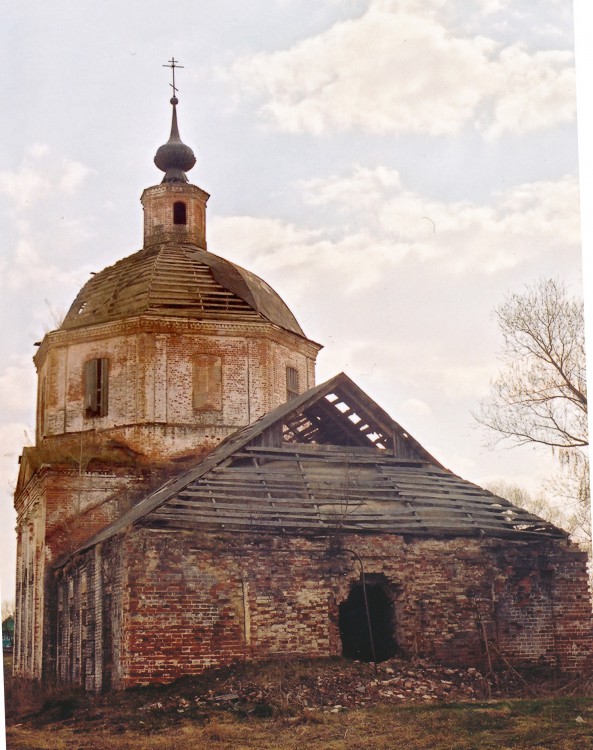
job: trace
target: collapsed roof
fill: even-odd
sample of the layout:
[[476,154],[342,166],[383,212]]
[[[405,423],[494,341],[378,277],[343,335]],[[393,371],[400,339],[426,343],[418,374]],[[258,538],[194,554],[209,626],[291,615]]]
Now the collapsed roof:
[[79,553],[133,525],[164,528],[191,528],[300,534],[369,533],[432,536],[486,536],[511,539],[566,538],[567,533],[548,522],[453,474],[432,457],[417,441],[342,373],[273,410],[252,424],[233,433],[195,467],[168,482],[82,546]]

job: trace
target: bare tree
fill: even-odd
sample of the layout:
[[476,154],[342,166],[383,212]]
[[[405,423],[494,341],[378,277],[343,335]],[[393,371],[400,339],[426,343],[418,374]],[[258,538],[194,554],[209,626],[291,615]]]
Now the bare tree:
[[490,395],[482,401],[476,419],[495,433],[501,439],[519,445],[534,443],[550,447],[559,461],[559,472],[544,488],[547,495],[553,496],[556,505],[561,507],[565,521],[562,525],[582,541],[591,539],[591,517],[589,463],[585,450],[588,444],[586,372],[583,301],[568,295],[565,285],[560,281],[542,279],[522,292],[509,295],[495,312],[503,338],[503,348],[500,357],[502,365],[500,373],[493,382]]
[[14,616],[15,612],[15,604],[14,600],[3,600],[1,604],[1,614],[2,622],[10,616]]
[[481,402],[480,409],[476,417],[479,422],[515,444],[538,443],[557,449],[576,448],[588,446],[583,302],[569,297],[563,283],[555,280],[541,280],[521,294],[512,294],[496,310],[498,324],[503,335],[502,366],[500,374],[493,382],[491,395]]
[[[489,482],[485,486],[489,491],[508,500],[517,506],[567,531],[576,542],[588,549],[591,541],[591,520],[589,510],[589,501],[588,460],[585,464],[581,464],[578,472],[567,478],[561,473],[548,480],[539,491],[532,493],[519,486],[502,481]],[[584,457],[579,451],[578,456]]]
[[487,483],[484,487],[494,494],[504,498],[508,500],[516,506],[536,515],[557,526],[569,530],[566,525],[566,518],[558,507],[552,504],[544,492],[540,491],[536,493],[530,492],[519,486],[501,480]]
[[590,471],[589,458],[580,450],[569,450],[563,449],[558,452],[560,468],[558,473],[544,483],[544,491],[549,495],[553,496],[562,509],[563,514],[566,520],[562,526],[569,531],[577,542],[590,545],[592,540],[590,482]]

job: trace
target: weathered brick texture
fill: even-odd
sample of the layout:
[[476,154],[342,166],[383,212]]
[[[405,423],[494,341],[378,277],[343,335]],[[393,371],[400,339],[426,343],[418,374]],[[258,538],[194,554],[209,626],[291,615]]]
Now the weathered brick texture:
[[[139,491],[155,485],[172,470],[180,471],[170,459],[201,457],[230,434],[286,400],[286,366],[296,367],[301,391],[312,385],[317,344],[264,322],[210,322],[135,318],[71,331],[59,330],[47,335],[36,357],[39,379],[36,462],[24,461],[15,499],[18,530],[18,550],[15,673],[40,679],[54,661],[49,650],[44,664],[44,649],[50,644],[48,607],[53,605],[44,588],[50,565],[117,518],[138,496]],[[194,361],[209,354],[221,360],[220,410],[195,410],[192,390]],[[107,415],[87,418],[84,407],[84,362],[96,358],[109,359],[109,390]],[[102,462],[103,469],[88,470],[95,463]]]
[[[209,195],[197,186],[189,184],[165,185],[161,184],[145,189],[141,198],[144,211],[144,246],[147,247],[154,243],[173,240],[181,242],[192,243],[206,250],[206,205]],[[173,204],[178,201],[184,203],[186,207],[186,222],[182,224],[174,224]]]
[[[59,445],[64,436],[82,433],[118,442],[145,459],[162,460],[189,453],[197,455],[206,448],[211,448],[236,429],[250,423],[286,400],[286,366],[295,367],[299,373],[299,390],[304,391],[314,384],[313,373],[318,346],[301,337],[263,322],[239,323],[134,318],[73,331],[62,330],[49,333],[36,357],[40,386],[37,443],[49,446]],[[222,365],[222,404],[219,410],[195,411],[192,390],[194,362],[205,355],[220,358]],[[97,358],[109,359],[109,386],[108,409],[106,416],[85,417],[84,400],[84,362]]]
[[[59,655],[61,680],[89,686],[105,685],[100,659],[89,653],[90,634],[106,629],[91,602],[100,602],[97,586],[110,593],[110,634],[110,645],[101,644],[103,664],[119,664],[119,671],[109,671],[109,684],[119,687],[167,681],[232,661],[283,656],[328,656],[342,653],[338,608],[361,578],[358,564],[348,550],[355,550],[363,561],[367,582],[380,581],[394,604],[393,630],[398,650],[404,654],[425,656],[453,666],[544,666],[575,672],[591,666],[593,631],[585,571],[585,555],[567,544],[463,539],[421,539],[382,535],[314,539],[274,535],[155,530],[143,527],[112,541],[100,552],[89,551],[60,582],[65,598],[70,579],[80,580],[77,603],[71,598],[72,610],[62,613],[61,634],[85,621],[86,669],[95,664],[95,672],[82,672],[82,642]],[[104,583],[90,575],[99,553],[103,558]],[[94,610],[95,624],[88,618]]]
[[[169,182],[144,190],[144,249],[95,275],[80,292],[60,329],[45,336],[34,359],[39,379],[35,447],[24,450],[15,499],[18,541],[15,673],[100,690],[171,680],[219,664],[276,656],[319,656],[341,654],[344,623],[340,616],[361,575],[354,552],[362,559],[368,581],[387,603],[389,635],[402,653],[424,655],[452,665],[543,665],[576,672],[591,663],[592,621],[584,555],[562,541],[498,541],[492,538],[408,538],[380,533],[322,537],[204,530],[189,511],[183,531],[152,528],[149,513],[139,526],[118,524],[112,537],[94,546],[80,546],[115,521],[160,482],[198,463],[224,439],[313,385],[318,344],[306,338],[285,304],[259,279],[206,251],[206,191],[184,182]],[[297,416],[289,431],[295,441],[358,443],[371,439],[370,423],[356,428],[357,421],[333,423],[332,407],[321,401],[311,413]],[[407,445],[411,438],[405,433],[392,443],[397,460],[416,455]],[[265,436],[281,443],[282,423]],[[334,427],[317,429],[325,413]],[[376,449],[386,449],[376,433]],[[321,473],[332,472],[331,460]]]
[[93,470],[63,465],[42,466],[36,471],[19,496],[17,526],[19,531],[17,539],[16,627],[18,631],[14,655],[14,674],[40,679],[51,669],[50,662],[55,649],[52,610],[55,606],[52,591],[47,589],[52,577],[52,563],[71,553],[93,534],[113,521],[153,485],[160,482],[161,476],[148,471],[133,471],[128,467],[113,467]]

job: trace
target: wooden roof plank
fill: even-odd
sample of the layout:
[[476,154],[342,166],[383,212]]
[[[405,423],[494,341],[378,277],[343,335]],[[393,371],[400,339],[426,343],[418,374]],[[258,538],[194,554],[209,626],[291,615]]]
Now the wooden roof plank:
[[[395,422],[342,372],[325,383],[315,387],[273,410],[250,425],[237,431],[227,438],[195,467],[172,479],[145,498],[114,522],[89,539],[72,554],[77,554],[139,522],[169,500],[175,498],[179,492],[192,491],[192,484],[204,480],[209,492],[216,494],[216,485],[208,474],[233,459],[235,454],[243,455],[263,434],[274,427],[288,422],[311,411],[312,424],[317,422],[313,413],[322,412],[321,421],[331,420],[331,430],[340,429],[342,435],[356,434],[356,426],[325,400],[326,394],[333,393],[350,406],[370,425],[378,427],[387,440],[393,431],[404,434],[403,429]],[[434,498],[429,490],[426,494],[432,503],[448,502],[453,508],[457,503],[463,511],[477,512],[476,507],[493,503],[512,508],[503,501],[448,472],[407,433],[409,442],[423,463],[415,463],[407,468],[387,452],[368,446],[339,446],[338,450],[360,460],[371,457],[368,448],[375,452],[376,459],[369,461],[394,482],[391,487],[386,487],[386,502],[410,498],[413,491],[417,496],[416,503],[422,502],[420,487],[429,477],[429,486],[435,481]],[[358,495],[353,491],[347,493],[331,475],[335,470],[336,452],[329,448],[320,451],[323,461],[333,464],[327,488],[314,483],[306,468],[308,487],[314,497],[340,492],[346,497],[353,498]],[[284,452],[284,457],[292,451],[293,455],[313,453],[318,449],[293,443]],[[542,521],[540,534],[552,535],[565,533]],[[397,484],[397,475],[408,482],[405,492]],[[273,455],[274,451],[258,448],[255,453]],[[375,495],[374,488],[369,487],[366,494]],[[337,416],[329,416],[333,408]],[[398,471],[404,471],[405,476],[398,475]],[[357,494],[365,494],[361,487]],[[311,473],[318,470],[311,467]],[[339,479],[344,479],[344,471]],[[411,487],[415,482],[417,489]]]
[[[541,536],[542,531],[538,528],[521,528],[494,526],[487,524],[474,524],[469,521],[455,524],[434,522],[430,523],[417,518],[415,523],[403,522],[399,524],[385,519],[356,520],[349,516],[343,517],[326,518],[321,521],[310,516],[277,519],[273,520],[255,516],[243,518],[232,515],[199,513],[182,516],[178,514],[167,514],[163,512],[156,516],[152,516],[153,521],[169,521],[176,524],[178,528],[183,528],[183,524],[187,523],[199,525],[205,523],[223,527],[277,529],[300,529],[304,528],[323,529],[328,533],[338,530],[359,531],[372,531],[402,535],[423,532],[427,534],[435,533],[454,535],[469,531],[476,535],[492,532],[511,537],[526,537]],[[557,537],[562,535],[557,533]]]
[[[356,514],[356,519],[371,518],[393,520],[413,517],[431,519],[452,515],[463,521],[469,515],[466,508],[403,507],[386,507],[379,510],[364,503],[358,504],[331,502],[321,502],[317,500],[303,500],[297,503],[293,500],[273,501],[277,504],[272,505],[270,500],[263,499],[254,502],[234,503],[225,499],[217,499],[214,506],[205,497],[204,502],[194,501],[169,502],[164,512],[177,511],[182,512],[208,507],[215,513],[231,510],[238,514],[269,513],[279,516],[285,513],[297,512],[302,513],[326,513],[350,512]],[[512,517],[499,514],[488,508],[472,510],[469,516],[473,521],[483,520],[500,523],[504,526],[528,523],[541,523],[541,519],[527,514],[518,514]],[[157,508],[156,513],[161,511]]]

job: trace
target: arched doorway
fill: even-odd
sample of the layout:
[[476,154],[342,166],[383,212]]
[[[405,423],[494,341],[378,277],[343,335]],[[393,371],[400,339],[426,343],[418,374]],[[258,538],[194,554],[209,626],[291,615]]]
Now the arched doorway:
[[[373,660],[362,583],[355,583],[351,586],[348,598],[339,605],[339,627],[342,644],[342,653],[343,657],[369,662]],[[384,582],[366,579],[366,593],[376,658],[379,663],[395,656],[397,650],[395,635],[395,613],[393,601]]]

